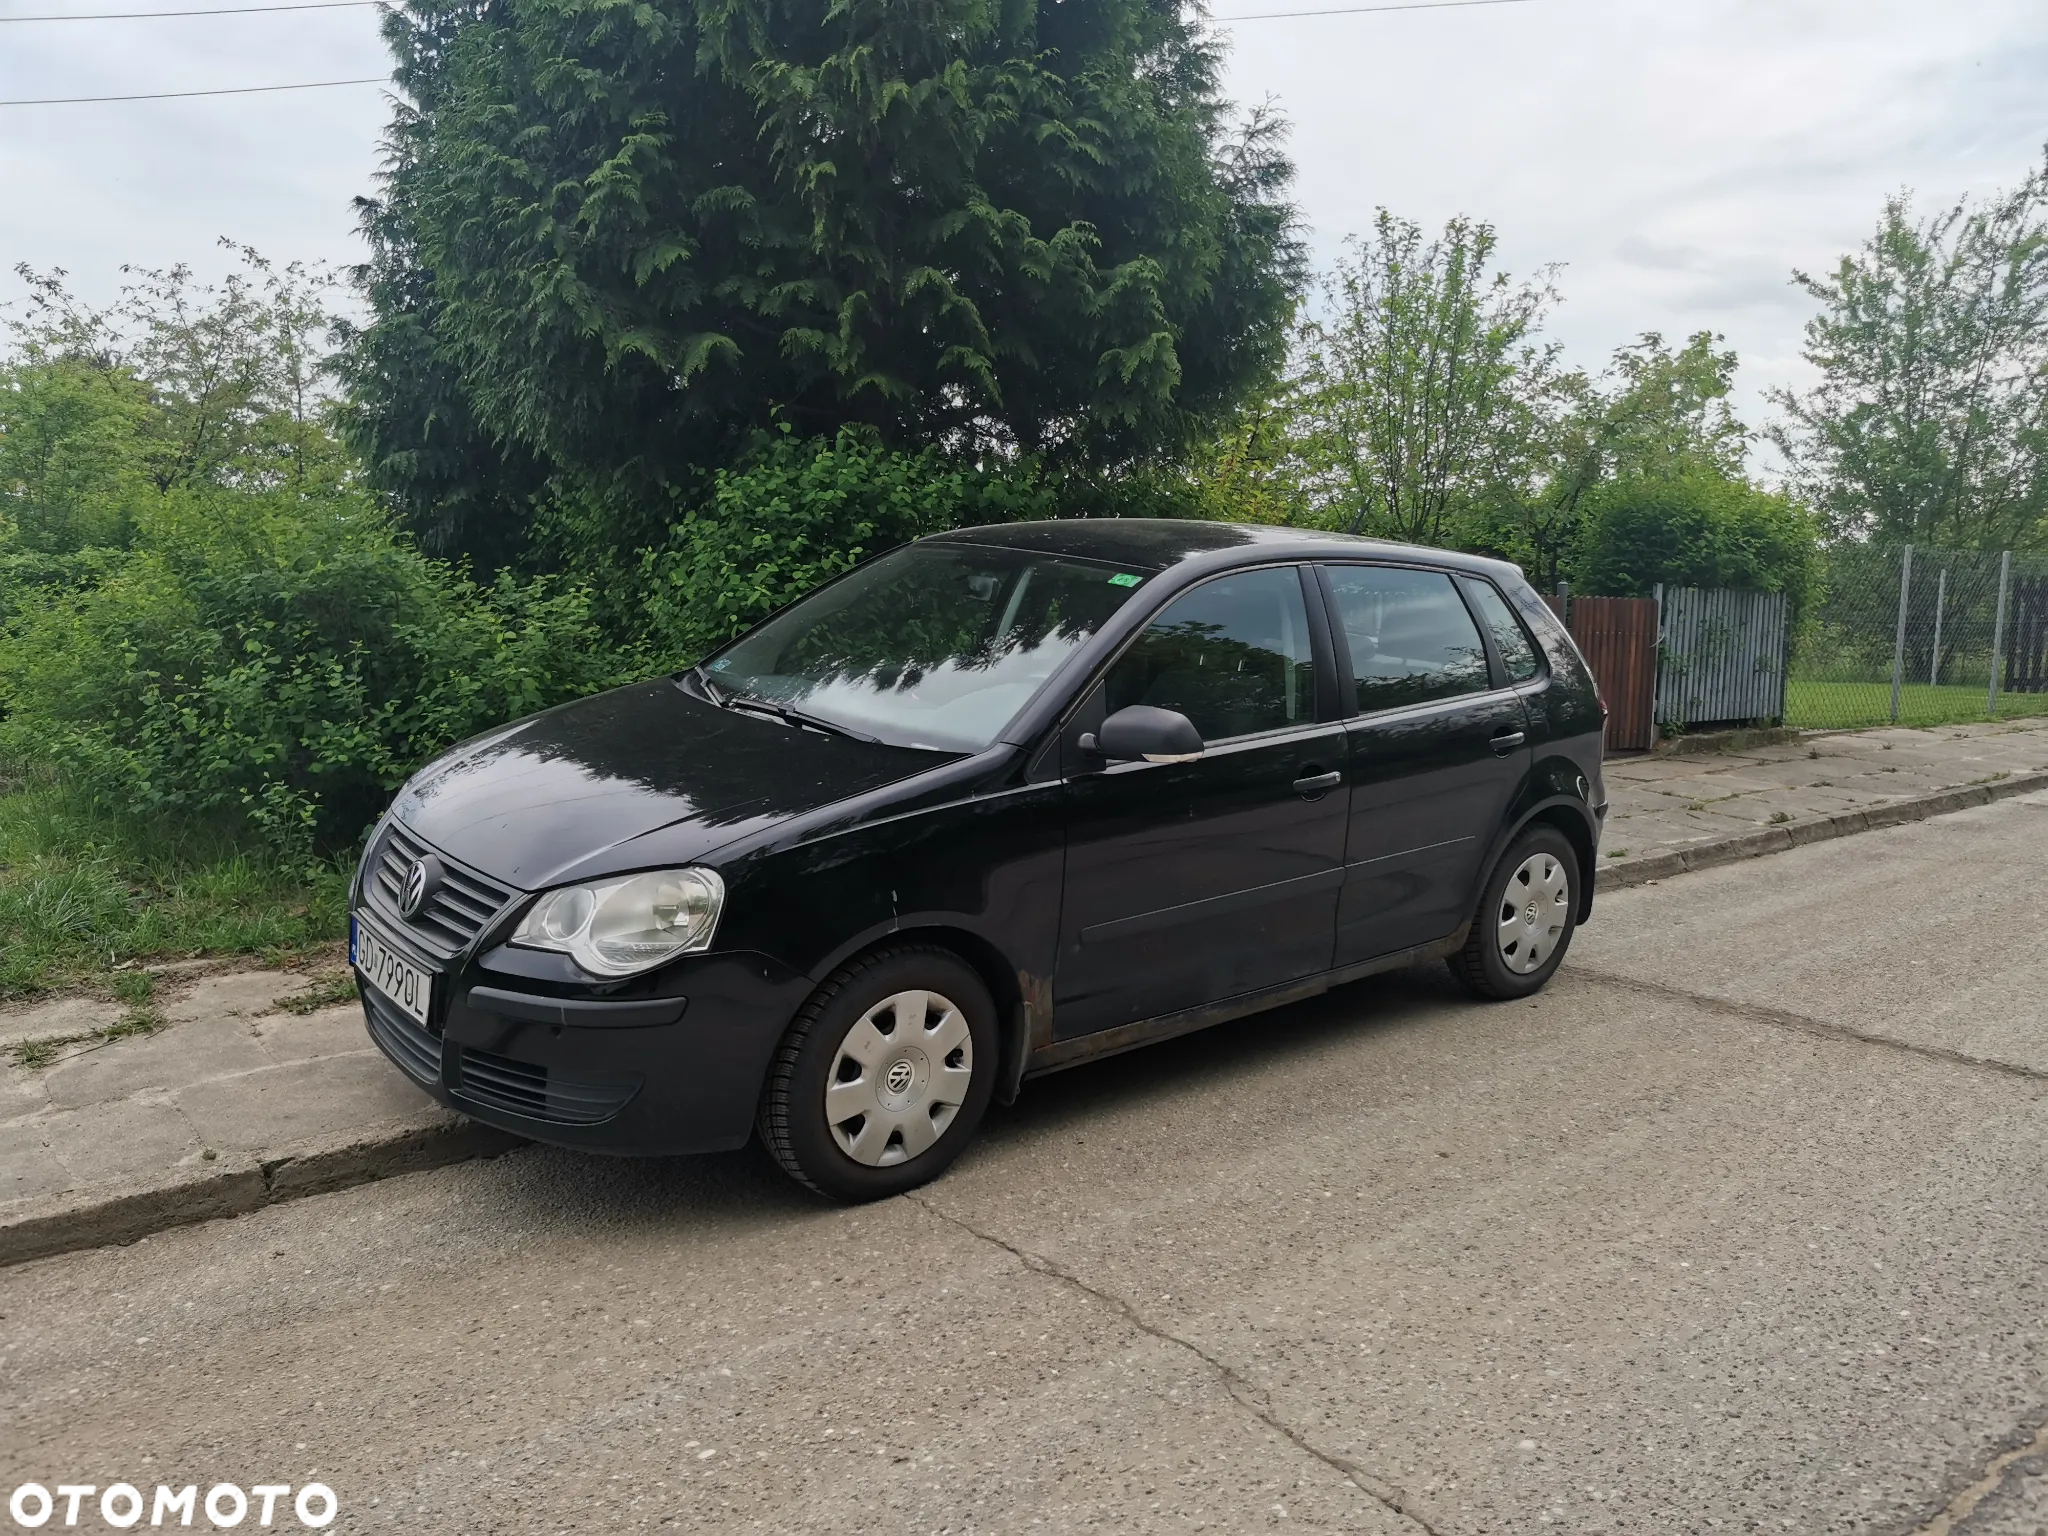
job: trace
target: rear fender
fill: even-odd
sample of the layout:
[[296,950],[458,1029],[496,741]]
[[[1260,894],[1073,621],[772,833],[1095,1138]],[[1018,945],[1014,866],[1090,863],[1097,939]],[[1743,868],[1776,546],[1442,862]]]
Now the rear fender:
[[1571,841],[1581,866],[1578,921],[1583,922],[1591,916],[1600,830],[1599,817],[1585,797],[1590,787],[1578,765],[1568,758],[1555,755],[1538,764],[1524,782],[1482,864],[1481,886],[1471,894],[1475,904],[1509,846],[1531,825],[1539,820],[1553,822]]

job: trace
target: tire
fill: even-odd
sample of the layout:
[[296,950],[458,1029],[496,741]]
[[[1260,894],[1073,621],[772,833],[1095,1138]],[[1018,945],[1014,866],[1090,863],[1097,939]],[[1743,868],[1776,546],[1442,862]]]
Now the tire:
[[990,1102],[999,1062],[996,1006],[978,973],[955,953],[937,945],[897,945],[854,960],[829,977],[800,1009],[771,1062],[756,1123],[763,1145],[788,1175],[817,1194],[848,1203],[886,1198],[923,1184],[942,1173],[970,1141]]
[[1541,823],[1518,836],[1488,876],[1464,947],[1447,959],[1451,972],[1468,991],[1481,999],[1502,1000],[1529,996],[1542,988],[1558,968],[1575,933],[1581,893],[1581,873],[1575,851],[1563,832]]

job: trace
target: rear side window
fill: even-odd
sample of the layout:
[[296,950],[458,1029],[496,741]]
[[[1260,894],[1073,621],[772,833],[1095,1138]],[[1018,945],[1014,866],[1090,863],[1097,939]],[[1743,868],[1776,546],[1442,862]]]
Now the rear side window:
[[1339,624],[1347,644],[1357,691],[1357,709],[1366,712],[1482,691],[1490,686],[1488,663],[1480,633],[1446,573],[1362,566],[1332,566],[1327,568]]
[[1171,601],[1111,670],[1106,681],[1105,706],[1110,713],[1135,703],[1179,711],[1188,717],[1207,742],[1308,723],[1314,719],[1314,663],[1298,570],[1288,567],[1251,571],[1212,580]]
[[1528,681],[1538,674],[1540,666],[1534,642],[1506,601],[1492,584],[1482,579],[1461,576],[1460,581],[1491,633],[1510,682]]

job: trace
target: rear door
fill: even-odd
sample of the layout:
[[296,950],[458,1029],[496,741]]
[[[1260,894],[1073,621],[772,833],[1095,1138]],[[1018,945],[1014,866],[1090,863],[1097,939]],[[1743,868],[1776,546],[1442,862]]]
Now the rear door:
[[1341,685],[1354,715],[1348,726],[1348,823],[1344,880],[1338,901],[1335,965],[1346,965],[1443,938],[1470,917],[1484,860],[1530,762],[1525,712],[1486,633],[1451,575],[1440,570],[1364,564],[1329,564],[1321,569],[1335,632]]
[[1172,1013],[1313,975],[1330,967],[1348,806],[1341,785],[1346,732],[1336,712],[1332,659],[1319,596],[1300,567],[1282,565],[1214,577],[1175,598],[1117,660],[1069,725],[1069,742],[1118,708],[1144,703],[1186,713],[1204,738],[1205,755],[1188,763],[1069,764],[1067,858],[1055,998],[1056,1036],[1067,1038]]

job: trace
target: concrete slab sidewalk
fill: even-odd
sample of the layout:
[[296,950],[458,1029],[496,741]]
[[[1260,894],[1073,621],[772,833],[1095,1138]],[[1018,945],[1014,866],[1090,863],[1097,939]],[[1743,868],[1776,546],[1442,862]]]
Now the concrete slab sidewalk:
[[[355,1002],[297,1015],[276,1004],[307,987],[305,975],[275,971],[232,971],[191,982],[162,1006],[163,1025],[152,1034],[55,1046],[50,1064],[31,1068],[10,1053],[0,1089],[0,1264],[138,1237],[171,1225],[250,1210],[274,1200],[503,1150],[518,1141],[443,1111],[398,1075],[369,1043]],[[0,1017],[0,1046],[80,1035],[115,1022],[119,1005],[67,999]]]
[[[252,1210],[271,1201],[504,1150],[516,1140],[446,1113],[418,1092],[370,1046],[353,1002],[300,1015],[277,1005],[307,987],[304,974],[257,970],[194,974],[171,967],[160,1032],[119,1040],[81,1040],[32,1054],[47,1064],[29,1068],[16,1057],[21,1044],[87,1034],[118,1021],[120,1004],[76,997],[0,1012],[0,1264],[135,1238],[169,1226]],[[2048,721],[1833,735],[1733,752],[1613,760],[1606,771],[1612,806],[1598,878],[1602,888],[1623,886],[2048,787]]]
[[2048,719],[1916,729],[1898,728],[1810,735],[1801,740],[1724,752],[1659,754],[1609,760],[1605,772],[1611,807],[1603,839],[1598,887],[1612,889],[1868,829],[1941,814],[2048,786]]

